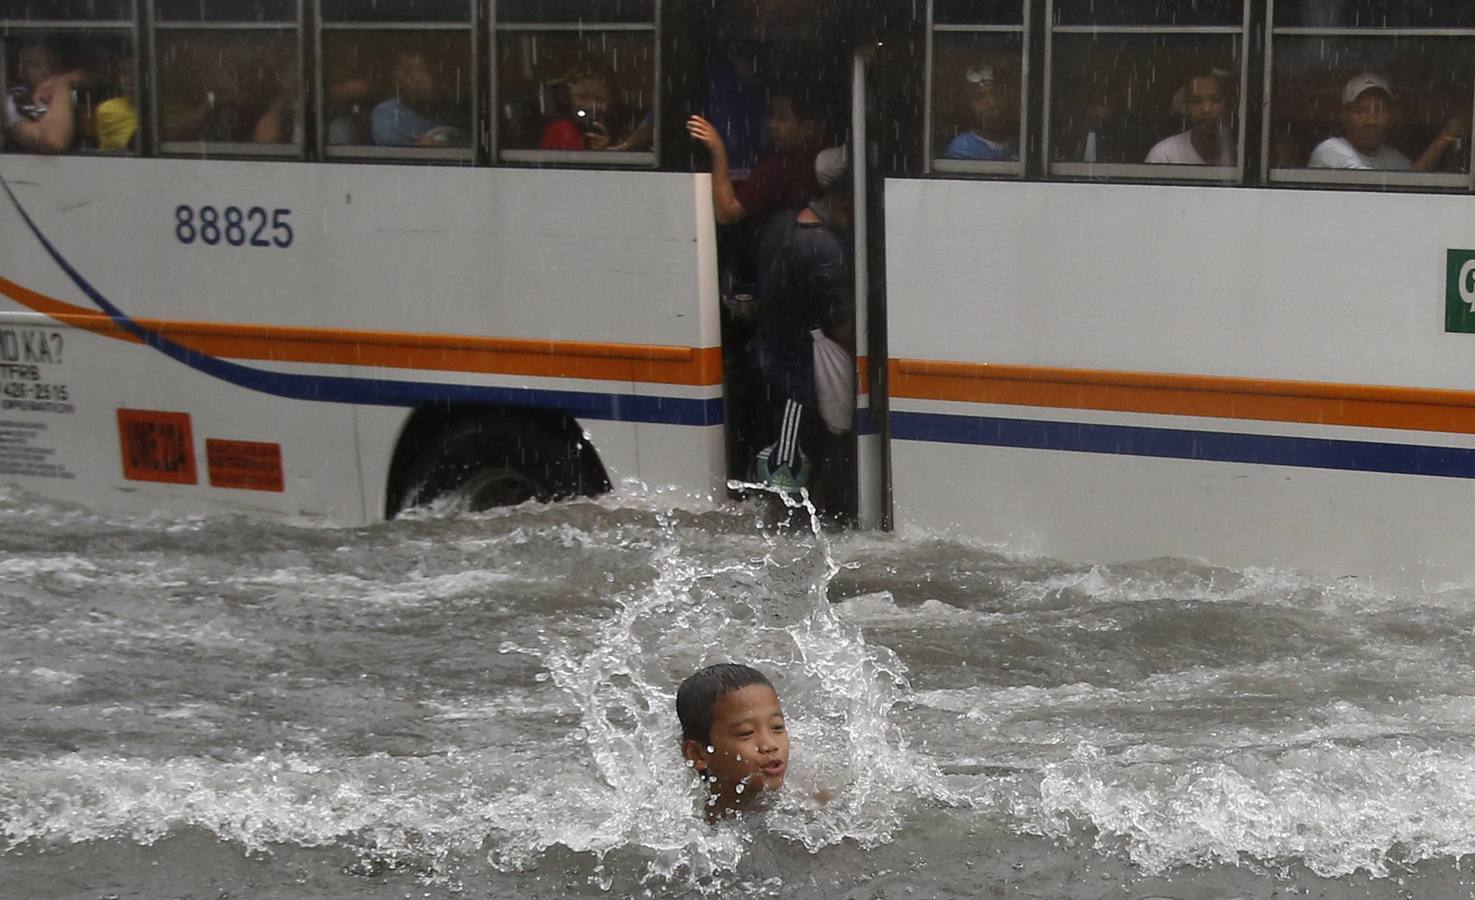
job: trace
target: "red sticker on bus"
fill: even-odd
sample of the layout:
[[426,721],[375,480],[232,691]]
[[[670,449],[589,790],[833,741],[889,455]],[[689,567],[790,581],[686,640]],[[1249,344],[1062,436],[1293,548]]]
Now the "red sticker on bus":
[[285,489],[280,444],[229,440],[206,439],[206,454],[209,483],[214,487],[280,492]]
[[197,477],[189,413],[126,409],[120,408],[117,413],[124,477],[129,480],[184,484],[197,484]]

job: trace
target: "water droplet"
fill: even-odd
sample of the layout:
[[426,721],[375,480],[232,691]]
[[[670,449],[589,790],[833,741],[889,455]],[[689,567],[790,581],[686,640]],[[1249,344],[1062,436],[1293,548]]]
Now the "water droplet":
[[743,758],[741,754],[736,754],[735,758],[737,762],[741,762]]
[[745,788],[744,784],[737,784],[736,787],[736,792],[740,794],[744,792]]
[[686,767],[690,768],[694,768],[694,760],[687,759],[685,762]]
[[715,753],[715,747],[709,744],[706,748],[706,753]]

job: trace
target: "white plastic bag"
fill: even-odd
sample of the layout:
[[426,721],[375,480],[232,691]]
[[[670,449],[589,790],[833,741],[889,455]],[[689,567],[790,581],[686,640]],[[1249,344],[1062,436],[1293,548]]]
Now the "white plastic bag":
[[854,363],[844,348],[816,328],[811,330],[815,384],[820,413],[830,431],[835,434],[842,434],[852,430],[855,411]]

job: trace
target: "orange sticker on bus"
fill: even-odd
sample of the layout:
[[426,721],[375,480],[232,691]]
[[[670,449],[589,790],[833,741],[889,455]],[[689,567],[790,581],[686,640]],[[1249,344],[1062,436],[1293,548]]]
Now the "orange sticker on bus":
[[124,477],[129,480],[184,484],[197,484],[197,477],[189,413],[184,413],[119,408],[117,414]]
[[279,492],[285,490],[280,444],[216,439],[206,439],[207,466],[210,486],[216,487]]

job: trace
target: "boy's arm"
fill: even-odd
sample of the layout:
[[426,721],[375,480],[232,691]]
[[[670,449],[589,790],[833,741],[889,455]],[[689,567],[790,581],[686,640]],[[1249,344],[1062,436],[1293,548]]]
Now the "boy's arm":
[[690,135],[708,148],[712,158],[712,188],[714,215],[718,224],[730,224],[743,218],[746,212],[738,199],[732,182],[729,162],[725,145],[720,135],[712,124],[699,115],[694,115],[688,120],[687,130]]
[[1433,171],[1440,165],[1449,149],[1458,143],[1469,132],[1468,121],[1456,117],[1447,121],[1440,132],[1412,165],[1412,170],[1418,172]]
[[60,153],[70,149],[75,131],[75,108],[72,92],[81,79],[81,72],[69,72],[49,80],[41,85],[36,92],[37,101],[47,106],[46,112],[36,122],[22,121],[12,126],[12,134],[22,146],[35,152],[46,153]]

